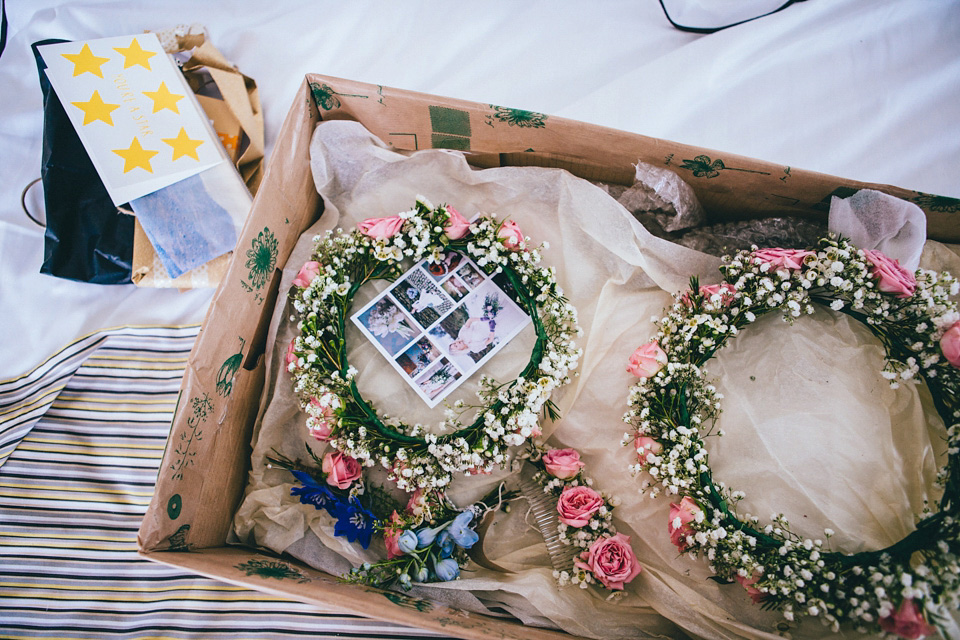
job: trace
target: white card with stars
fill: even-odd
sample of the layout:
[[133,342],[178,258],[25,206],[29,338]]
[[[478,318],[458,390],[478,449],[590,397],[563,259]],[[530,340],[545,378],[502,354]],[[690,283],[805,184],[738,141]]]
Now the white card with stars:
[[47,68],[46,73],[114,203],[120,205],[197,174],[227,159],[175,63],[163,50],[157,36],[149,33],[41,46],[40,51]]

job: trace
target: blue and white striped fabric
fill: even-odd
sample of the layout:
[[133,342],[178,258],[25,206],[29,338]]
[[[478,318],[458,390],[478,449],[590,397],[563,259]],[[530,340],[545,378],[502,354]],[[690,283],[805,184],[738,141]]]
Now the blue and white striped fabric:
[[416,638],[433,634],[376,621],[319,611],[314,607],[188,574],[137,557],[137,529],[149,502],[177,398],[181,377],[199,326],[180,327],[125,327],[98,332],[78,340],[23,376],[0,382],[0,638],[187,638],[194,637],[275,638],[298,636],[366,638]]

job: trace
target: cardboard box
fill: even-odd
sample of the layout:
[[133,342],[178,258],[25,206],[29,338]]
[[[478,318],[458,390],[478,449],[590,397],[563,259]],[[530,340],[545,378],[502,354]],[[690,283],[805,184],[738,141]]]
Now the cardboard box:
[[526,627],[514,622],[461,612],[402,594],[344,583],[295,561],[225,544],[234,514],[244,491],[250,459],[249,443],[264,380],[264,345],[282,268],[298,238],[322,213],[322,201],[314,188],[308,153],[313,128],[322,119],[357,119],[389,145],[402,150],[437,148],[463,150],[475,166],[532,165],[563,168],[580,177],[630,185],[637,160],[673,169],[693,186],[711,221],[786,215],[825,219],[832,195],[845,197],[862,188],[873,188],[919,204],[928,214],[928,237],[947,242],[960,242],[960,227],[950,220],[960,201],[883,185],[861,183],[527,111],[455,100],[311,74],[305,78],[284,124],[232,262],[215,295],[189,361],[153,498],[139,532],[140,553],[146,558],[233,583],[314,604],[324,609],[351,612],[468,638],[500,637],[508,639],[569,638],[566,634]]

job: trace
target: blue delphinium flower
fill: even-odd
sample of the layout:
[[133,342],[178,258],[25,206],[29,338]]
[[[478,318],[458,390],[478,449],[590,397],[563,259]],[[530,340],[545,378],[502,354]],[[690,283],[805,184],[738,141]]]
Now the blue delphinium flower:
[[459,576],[460,570],[457,562],[451,558],[436,560],[434,566],[437,577],[442,581],[450,581],[455,579]]
[[418,548],[422,549],[433,543],[438,533],[449,525],[445,524],[435,528],[423,528],[417,531],[416,533],[418,540]]
[[450,536],[457,545],[462,548],[467,549],[471,548],[479,539],[478,534],[468,526],[474,518],[474,514],[472,510],[468,509],[458,514],[454,520],[449,525],[447,529]]
[[454,545],[454,540],[449,531],[450,530],[443,530],[437,538],[437,543],[440,548],[440,558],[448,558],[452,556]]
[[333,515],[337,520],[334,529],[335,536],[345,536],[350,543],[359,542],[364,549],[368,548],[374,530],[375,516],[361,505],[356,499],[351,497],[348,502],[338,502],[334,507]]
[[417,582],[424,583],[428,581],[430,577],[430,573],[426,565],[422,565],[419,569],[416,574],[415,578]]
[[397,547],[403,552],[408,554],[414,551],[418,545],[418,539],[416,533],[411,530],[404,530],[397,539]]
[[294,470],[290,472],[301,482],[302,487],[295,486],[291,488],[291,495],[298,496],[301,503],[306,504],[312,504],[315,508],[326,510],[330,515],[335,516],[334,511],[335,505],[339,502],[332,491],[326,486],[316,482],[312,476],[308,473]]

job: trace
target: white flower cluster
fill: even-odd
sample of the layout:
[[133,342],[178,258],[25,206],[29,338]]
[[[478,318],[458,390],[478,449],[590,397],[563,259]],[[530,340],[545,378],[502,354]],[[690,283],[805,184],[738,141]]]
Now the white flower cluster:
[[[954,297],[960,288],[951,275],[921,270],[909,275],[895,264],[893,276],[882,275],[872,256],[841,239],[826,238],[815,251],[751,250],[724,259],[724,284],[701,289],[695,279],[660,321],[656,339],[668,362],[653,375],[632,386],[625,421],[634,427],[622,444],[636,446],[639,457],[629,470],[645,478],[640,489],[685,496],[671,513],[671,531],[679,534],[675,542],[682,550],[706,558],[712,570],[722,578],[739,581],[758,602],[780,609],[787,620],[813,616],[836,631],[844,621],[861,631],[882,632],[879,621],[893,616],[902,603],[911,601],[925,620],[935,620],[944,609],[957,610],[960,596],[960,370],[946,362],[938,340],[960,317]],[[823,541],[798,538],[782,514],[774,514],[765,526],[755,515],[736,516],[735,505],[744,495],[713,481],[703,439],[710,434],[720,410],[720,395],[706,381],[702,367],[730,337],[765,313],[779,310],[787,321],[812,311],[816,302],[866,323],[885,346],[887,362],[882,374],[894,387],[904,382],[926,382],[947,428],[948,463],[938,474],[944,493],[939,512],[920,514],[916,530],[888,549],[848,555],[826,549]],[[894,279],[893,288],[883,279]]]
[[[494,217],[483,216],[474,221],[466,238],[450,240],[444,231],[451,214],[419,197],[413,209],[391,218],[398,231],[377,239],[358,231],[329,233],[315,238],[314,260],[318,263],[316,276],[304,287],[295,287],[291,296],[299,333],[292,345],[287,367],[313,430],[322,422],[331,425],[330,445],[368,466],[379,464],[390,471],[390,477],[404,490],[445,488],[454,473],[484,473],[506,464],[508,447],[521,444],[539,432],[539,417],[554,390],[570,381],[569,372],[576,367],[581,353],[572,338],[580,333],[575,309],[567,302],[557,284],[554,270],[540,266],[541,248],[507,248],[497,235],[501,227]],[[469,254],[487,273],[504,273],[528,307],[538,336],[529,365],[517,380],[501,385],[485,380],[478,393],[482,407],[474,424],[462,425],[457,415],[449,411],[441,429],[430,432],[420,425],[410,426],[380,415],[360,395],[352,381],[357,372],[348,366],[345,332],[347,310],[358,288],[373,279],[391,279],[402,273],[402,260],[439,262],[450,249]],[[335,397],[339,403],[317,405],[318,398]]]

